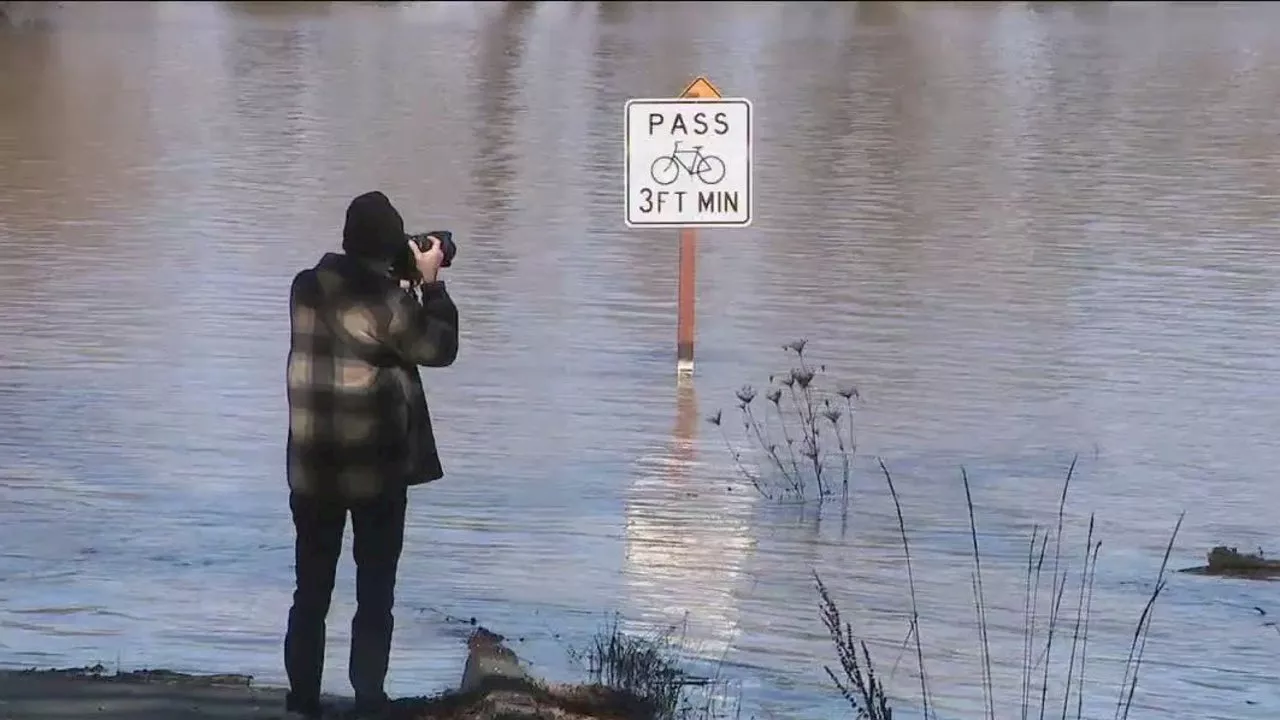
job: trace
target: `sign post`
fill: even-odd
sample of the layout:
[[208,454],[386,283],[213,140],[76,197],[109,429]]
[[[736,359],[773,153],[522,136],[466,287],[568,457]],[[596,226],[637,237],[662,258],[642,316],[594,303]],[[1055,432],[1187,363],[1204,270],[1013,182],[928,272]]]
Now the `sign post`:
[[626,158],[625,165],[626,225],[632,228],[680,228],[677,339],[677,376],[686,378],[693,373],[696,279],[697,227],[746,227],[751,224],[753,207],[753,119],[751,102],[743,98],[724,98],[706,78],[699,76],[675,99],[633,99],[626,102],[625,117]]

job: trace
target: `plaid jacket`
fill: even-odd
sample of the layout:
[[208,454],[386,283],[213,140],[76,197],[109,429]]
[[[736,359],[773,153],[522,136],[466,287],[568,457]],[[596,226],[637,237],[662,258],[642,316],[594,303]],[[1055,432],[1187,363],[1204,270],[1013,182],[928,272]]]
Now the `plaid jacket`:
[[458,351],[458,311],[441,281],[422,287],[421,297],[400,288],[392,278],[348,256],[329,253],[314,267],[296,275],[291,288],[291,343],[287,366],[289,417],[287,479],[292,492],[351,500],[374,497],[386,490],[433,481],[443,476],[418,366],[443,367],[452,364]]

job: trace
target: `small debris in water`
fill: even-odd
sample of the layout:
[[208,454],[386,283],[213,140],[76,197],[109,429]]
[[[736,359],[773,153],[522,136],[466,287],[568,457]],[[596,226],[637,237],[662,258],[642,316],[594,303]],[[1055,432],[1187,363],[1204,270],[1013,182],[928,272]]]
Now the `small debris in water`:
[[[1242,553],[1235,547],[1217,546],[1208,552],[1206,557],[1207,565],[1182,569],[1180,572],[1194,574],[1242,578],[1263,579],[1271,579],[1280,578],[1280,560],[1266,558],[1261,548],[1255,553]],[[1254,608],[1265,614],[1260,608]]]

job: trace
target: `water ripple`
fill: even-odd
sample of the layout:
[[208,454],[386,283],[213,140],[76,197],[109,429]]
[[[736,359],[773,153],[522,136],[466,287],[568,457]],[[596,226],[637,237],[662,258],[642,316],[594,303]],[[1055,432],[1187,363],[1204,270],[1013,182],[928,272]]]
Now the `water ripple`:
[[[413,495],[401,584],[392,689],[417,693],[455,683],[465,634],[450,618],[475,618],[511,636],[540,671],[566,677],[565,646],[584,642],[615,608],[638,626],[680,625],[691,654],[741,681],[751,707],[788,718],[831,718],[840,708],[820,670],[833,657],[817,619],[811,571],[819,570],[907,702],[917,681],[903,646],[909,616],[897,521],[870,456],[889,459],[908,515],[929,668],[942,716],[974,716],[982,705],[960,464],[974,481],[998,696],[1010,708],[1020,684],[1022,568],[1032,527],[1052,522],[1064,468],[1079,453],[1066,554],[1077,563],[1091,511],[1105,543],[1091,622],[1090,716],[1108,712],[1132,631],[1177,512],[1190,511],[1175,565],[1216,543],[1275,546],[1280,325],[1274,138],[1280,137],[1274,7],[1263,4],[1051,4],[969,6],[869,3],[792,6],[761,4],[514,3],[67,4],[52,32],[1,32],[0,167],[0,662],[24,665],[124,664],[241,672],[280,682],[278,641],[291,590],[292,538],[282,477],[287,286],[293,272],[336,244],[344,200],[374,185],[388,191],[414,227],[453,227],[465,244],[450,278],[465,322],[459,364],[426,374],[448,475]],[[622,227],[619,116],[624,99],[674,93],[697,71],[756,103],[758,215],[751,230],[701,234],[697,393],[673,392],[674,236]],[[852,514],[775,507],[744,491],[719,437],[700,419],[784,363],[779,344],[796,336],[866,396]],[[1280,613],[1276,586],[1174,576],[1158,609],[1134,718],[1271,720],[1280,708],[1280,653],[1252,607]],[[331,647],[341,647],[354,604],[350,561],[341,564]],[[344,652],[332,654],[326,687],[342,692]]]

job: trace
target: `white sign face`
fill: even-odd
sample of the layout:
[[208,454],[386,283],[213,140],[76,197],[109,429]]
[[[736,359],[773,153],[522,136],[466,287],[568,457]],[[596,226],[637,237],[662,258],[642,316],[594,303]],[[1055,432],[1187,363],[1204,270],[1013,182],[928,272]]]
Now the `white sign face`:
[[628,227],[746,227],[752,222],[753,148],[752,105],[747,99],[692,100],[686,99],[637,99],[626,102],[626,130],[625,193],[627,197],[626,223]]

